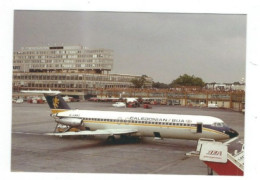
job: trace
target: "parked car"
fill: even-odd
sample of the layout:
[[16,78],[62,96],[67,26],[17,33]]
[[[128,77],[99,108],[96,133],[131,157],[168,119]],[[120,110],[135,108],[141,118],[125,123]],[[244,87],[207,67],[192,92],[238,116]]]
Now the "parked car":
[[152,108],[149,104],[145,104],[144,103],[143,108],[147,109],[151,109]]
[[137,107],[136,103],[128,103],[127,106],[129,108],[136,108]]
[[208,108],[218,108],[218,105],[216,104],[208,104]]
[[21,98],[20,98],[16,100],[15,103],[23,103],[25,101]]
[[123,102],[117,102],[114,104],[111,105],[114,107],[126,107],[126,104]]

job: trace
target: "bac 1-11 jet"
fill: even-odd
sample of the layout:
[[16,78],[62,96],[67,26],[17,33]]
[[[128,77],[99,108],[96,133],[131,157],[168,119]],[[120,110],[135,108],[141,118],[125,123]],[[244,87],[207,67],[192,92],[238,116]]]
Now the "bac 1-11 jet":
[[[47,133],[48,135],[61,136],[93,135],[106,135],[113,140],[115,135],[119,135],[122,137],[132,136],[145,137],[152,137],[160,139],[165,138],[196,140],[203,138],[218,140],[222,141],[232,138],[237,137],[238,133],[234,130],[226,125],[221,119],[215,117],[207,116],[190,115],[168,114],[150,113],[128,112],[104,111],[71,109],[61,96],[61,91],[21,91],[27,93],[42,93],[45,97],[51,110],[51,115],[57,123],[67,126],[67,131],[61,132],[57,132],[55,127],[55,132],[51,133]],[[78,131],[70,131],[71,128],[81,129]]]

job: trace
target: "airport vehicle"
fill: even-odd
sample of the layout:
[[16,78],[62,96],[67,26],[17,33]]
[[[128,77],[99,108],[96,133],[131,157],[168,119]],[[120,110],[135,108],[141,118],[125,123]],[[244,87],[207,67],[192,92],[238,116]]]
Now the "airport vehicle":
[[145,109],[151,109],[152,107],[148,104],[144,104],[143,107]]
[[25,101],[21,98],[20,98],[16,100],[16,103],[23,103]]
[[208,166],[208,173],[209,175],[213,175],[213,171],[219,175],[228,175],[243,176],[244,172],[244,145],[245,144],[241,143],[242,147],[239,153],[236,149],[233,154],[229,153],[228,150],[228,145],[232,142],[238,139],[235,137],[223,143],[221,142],[216,142],[215,140],[211,139],[199,139],[196,151],[191,151],[193,152],[186,153],[186,155],[191,156],[196,156]]
[[62,98],[66,101],[64,102],[71,102],[71,97],[67,96],[65,96]]
[[123,102],[117,102],[114,104],[111,105],[114,107],[126,107],[126,104]]
[[218,108],[218,105],[216,104],[208,104],[208,108]]
[[[167,138],[171,138],[195,140],[202,138],[211,138],[217,140],[224,140],[238,136],[237,132],[229,127],[220,119],[214,117],[206,116],[181,115],[173,114],[144,113],[130,112],[102,111],[71,109],[60,95],[61,91],[52,91],[21,91],[27,93],[28,92],[43,93],[51,109],[52,116],[58,124],[56,125],[62,124],[68,126],[68,129],[64,132],[60,133],[56,133],[56,127],[54,133],[47,133],[48,135],[61,136],[88,135],[106,135],[113,140],[115,135],[119,135],[123,138],[129,136],[140,136],[153,137],[157,139]],[[78,128],[80,131],[72,132],[68,131],[72,128]]]
[[133,103],[138,102],[137,99],[138,98],[122,98],[125,99],[127,103]]

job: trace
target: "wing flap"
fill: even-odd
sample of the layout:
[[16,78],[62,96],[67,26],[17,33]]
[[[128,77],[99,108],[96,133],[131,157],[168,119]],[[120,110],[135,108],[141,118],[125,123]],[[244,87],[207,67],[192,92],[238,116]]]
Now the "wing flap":
[[71,132],[54,133],[46,133],[46,135],[61,136],[71,136],[84,135],[88,136],[86,135],[108,135],[110,136],[117,135],[132,134],[137,132],[137,130],[131,129],[101,129],[99,130],[91,131],[87,131]]

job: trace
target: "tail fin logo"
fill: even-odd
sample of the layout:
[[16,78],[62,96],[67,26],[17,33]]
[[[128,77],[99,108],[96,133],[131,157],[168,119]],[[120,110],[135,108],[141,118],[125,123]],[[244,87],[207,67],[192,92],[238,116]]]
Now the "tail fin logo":
[[53,101],[53,106],[56,110],[59,106],[59,100],[57,96],[55,96],[52,101]]

